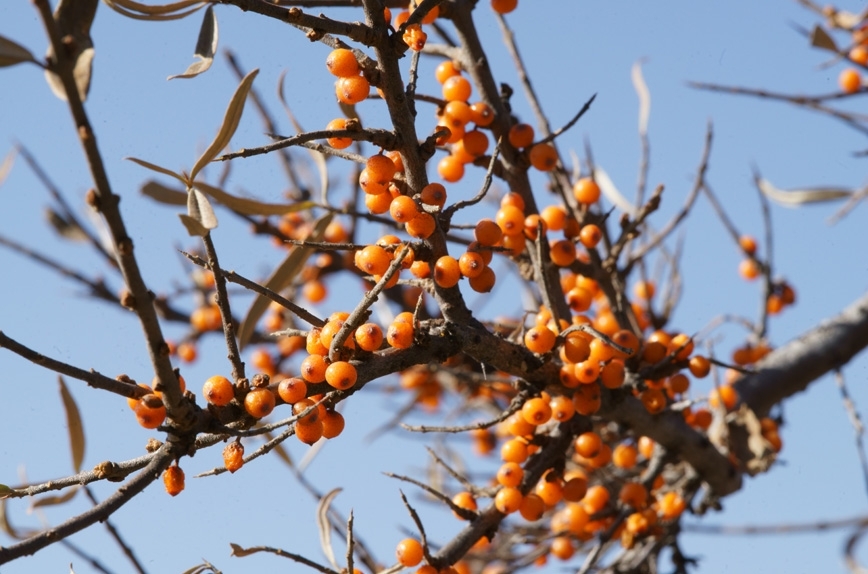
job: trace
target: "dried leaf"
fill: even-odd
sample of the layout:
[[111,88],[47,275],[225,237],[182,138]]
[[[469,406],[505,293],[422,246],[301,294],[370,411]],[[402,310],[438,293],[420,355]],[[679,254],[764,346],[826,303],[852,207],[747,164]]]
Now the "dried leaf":
[[[301,270],[314,249],[310,247],[295,246],[284,261],[277,267],[265,284],[268,289],[279,292],[289,285]],[[255,325],[270,305],[270,299],[258,294],[239,329],[239,345],[243,348],[250,340],[255,330]],[[314,242],[322,240],[326,228],[333,218],[333,213],[328,213],[315,222],[313,230],[306,239]]]
[[189,235],[192,236],[203,237],[208,234],[208,229],[203,226],[195,219],[185,214],[178,214]]
[[187,201],[187,193],[183,191],[170,188],[152,180],[145,183],[140,190],[142,194],[153,199],[158,202],[163,204],[181,206],[186,205]]
[[259,70],[255,68],[243,78],[232,97],[225,113],[224,118],[217,135],[209,146],[196,162],[191,171],[190,176],[191,181],[195,180],[197,174],[225,148],[234,134],[240,121],[247,95]]
[[216,572],[213,566],[207,561],[203,563],[190,568],[181,574],[202,574],[209,571],[212,572]]
[[606,172],[598,166],[594,166],[594,179],[604,196],[614,205],[620,210],[631,216],[635,213],[635,208],[618,190]]
[[811,33],[810,38],[811,46],[827,50],[838,53],[839,51],[833,38],[819,25],[815,25]]
[[31,536],[38,532],[37,530],[27,529],[17,529],[9,522],[7,514],[6,500],[4,499],[0,501],[0,529],[6,534],[13,539],[22,540]]
[[14,489],[11,488],[6,485],[2,484],[0,484],[0,500],[4,499],[11,495],[13,492],[14,494]]
[[342,488],[335,488],[323,496],[320,500],[317,506],[317,522],[322,550],[329,562],[335,570],[339,570],[331,541],[331,524],[328,517],[328,513],[332,502],[337,495],[342,491]]
[[[72,46],[76,50],[70,55],[73,62],[73,74],[80,99],[84,102],[89,91],[94,53],[90,30],[95,14],[99,0],[60,0],[53,15],[61,37],[71,36],[73,40]],[[66,100],[67,96],[61,80],[53,71],[45,70],[45,77],[54,94],[62,100]],[[49,46],[45,57],[49,62],[56,61],[53,47]]]
[[230,543],[232,550],[231,556],[242,557],[248,556],[256,553],[260,550],[248,550],[234,543]]
[[208,70],[212,65],[218,42],[218,27],[216,17],[211,5],[206,10],[200,30],[194,55],[198,60],[193,62],[183,74],[169,76],[168,80],[179,78],[192,78]]
[[29,50],[23,46],[3,36],[0,36],[0,67],[10,66],[24,62],[30,62],[37,63],[37,61]]
[[32,509],[49,506],[54,506],[64,504],[73,498],[77,493],[79,489],[79,485],[77,485],[67,490],[61,495],[51,495],[40,498],[33,501],[30,507]]
[[311,201],[300,202],[288,204],[274,204],[261,202],[246,198],[235,196],[215,187],[197,181],[196,185],[205,193],[213,198],[219,203],[238,213],[248,215],[283,215],[287,213],[307,210],[313,208],[316,204]]
[[218,224],[217,219],[210,202],[206,196],[200,191],[194,187],[188,191],[187,204],[187,215],[198,222],[204,228],[208,230],[216,228]]
[[638,129],[640,136],[644,137],[647,133],[648,124],[650,113],[650,92],[644,80],[642,72],[642,61],[640,60],[633,65],[631,72],[631,78],[639,100],[639,120]]
[[0,185],[1,187],[8,175],[11,171],[15,158],[18,152],[17,148],[13,148],[6,156],[0,164]]
[[170,4],[153,6],[136,2],[132,0],[103,0],[107,5],[115,11],[133,19],[156,21],[163,21],[179,19],[183,18],[197,11],[209,3],[201,0],[184,0]]
[[764,195],[772,201],[786,207],[795,208],[805,204],[834,201],[849,197],[855,192],[850,189],[830,187],[822,187],[791,190],[783,190],[776,187],[767,180],[761,178],[757,178],[757,186]]
[[85,439],[82,422],[79,410],[62,377],[58,376],[59,389],[66,416],[73,464],[73,468],[76,473],[80,472],[85,452]]
[[134,157],[127,157],[126,159],[134,162],[146,168],[172,177],[180,181],[186,186],[187,184],[187,178],[168,169]]
[[87,235],[81,227],[73,221],[72,222],[56,211],[50,208],[46,208],[45,212],[45,216],[49,224],[64,238],[75,241],[84,241],[88,239]]

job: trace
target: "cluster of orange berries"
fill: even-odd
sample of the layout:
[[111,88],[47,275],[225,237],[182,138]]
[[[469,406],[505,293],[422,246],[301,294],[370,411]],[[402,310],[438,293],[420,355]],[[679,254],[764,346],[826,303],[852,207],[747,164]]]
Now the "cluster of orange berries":
[[[761,266],[754,257],[757,250],[757,242],[752,236],[742,235],[738,240],[739,246],[748,257],[742,260],[739,265],[739,274],[746,280],[751,281],[757,279],[762,272]],[[766,301],[767,312],[771,315],[778,314],[786,307],[795,303],[796,297],[794,289],[786,281],[777,281],[772,284],[773,288]]]

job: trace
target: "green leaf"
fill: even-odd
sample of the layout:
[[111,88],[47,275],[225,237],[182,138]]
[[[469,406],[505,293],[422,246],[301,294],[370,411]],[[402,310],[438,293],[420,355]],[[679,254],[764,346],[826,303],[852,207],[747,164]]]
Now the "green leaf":
[[209,146],[196,162],[191,171],[190,176],[191,181],[195,180],[197,174],[225,148],[238,127],[247,95],[259,70],[255,68],[243,78],[232,97],[225,113],[224,118],[217,135]]
[[[309,257],[315,250],[310,247],[297,246],[292,249],[287,257],[275,270],[264,285],[272,291],[279,292],[289,285],[301,270]],[[250,340],[255,330],[256,324],[267,309],[270,303],[270,299],[258,294],[239,329],[239,345],[243,348]],[[333,213],[328,213],[316,222],[313,230],[306,239],[312,241],[320,241],[326,229],[333,217]]]
[[[140,159],[132,157],[127,157],[126,159],[153,171],[170,176],[178,180],[186,186],[187,186],[188,180],[183,176],[175,172],[168,169]],[[186,197],[184,202],[186,204]]]
[[197,59],[182,74],[169,76],[168,80],[179,78],[192,78],[208,70],[212,65],[218,42],[218,27],[216,17],[213,10],[213,6],[209,5],[205,13],[200,30],[194,55]]
[[80,472],[85,452],[85,439],[82,422],[79,410],[62,377],[58,376],[59,388],[66,416],[73,463],[73,468],[76,473]]
[[37,61],[28,49],[13,41],[3,36],[0,36],[0,67],[4,67],[26,62],[38,63]]

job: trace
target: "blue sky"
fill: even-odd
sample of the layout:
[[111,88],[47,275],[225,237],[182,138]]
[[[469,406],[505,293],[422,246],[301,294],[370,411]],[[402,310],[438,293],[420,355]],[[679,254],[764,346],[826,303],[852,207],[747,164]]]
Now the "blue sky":
[[[636,95],[630,80],[630,67],[640,58],[652,100],[649,133],[651,148],[650,185],[666,184],[663,205],[654,222],[659,228],[683,203],[699,161],[706,124],[713,122],[715,134],[708,178],[739,230],[762,237],[762,221],[751,177],[752,164],[781,188],[825,184],[854,187],[865,184],[864,163],[850,154],[866,148],[864,137],[832,120],[782,104],[692,90],[687,81],[707,81],[809,95],[834,91],[841,66],[821,67],[828,57],[809,48],[794,26],[812,27],[814,17],[792,1],[672,2],[666,4],[521,0],[518,11],[508,17],[552,127],[565,123],[593,93],[598,95],[589,113],[558,143],[583,158],[585,141],[623,194],[632,197],[639,161]],[[188,67],[201,16],[162,24],[131,21],[100,5],[93,31],[96,48],[95,73],[87,108],[150,288],[171,293],[187,270],[175,249],[194,247],[173,211],[143,199],[137,189],[152,174],[121,158],[131,155],[175,169],[189,168],[213,136],[237,82],[221,54],[210,71],[194,80],[165,80]],[[188,480],[187,490],[172,500],[157,483],[112,518],[151,572],[180,572],[206,558],[227,573],[285,568],[278,557],[229,558],[229,543],[277,546],[321,560],[314,520],[315,504],[277,459],[266,456],[232,476]],[[781,463],[723,502],[726,512],[705,517],[704,523],[737,525],[808,522],[864,514],[866,495],[849,422],[833,380],[828,376],[786,404]],[[380,474],[387,471],[425,477],[426,455],[419,438],[395,431],[372,442],[364,438],[404,403],[393,394],[363,393],[346,402],[347,432],[324,448],[308,467],[307,476],[322,492],[343,485],[335,504],[344,514],[353,507],[358,532],[384,562],[390,561],[395,543],[414,527],[399,501],[399,485],[420,510],[431,538],[442,542],[461,528],[446,512],[421,500],[417,491]],[[151,377],[140,331],[133,316],[83,296],[81,288],[7,250],[0,250],[5,279],[0,285],[0,330],[47,355],[113,376],[122,372],[144,381]],[[770,339],[779,346],[839,310],[864,292],[866,283],[864,207],[834,226],[826,224],[836,204],[792,210],[774,206],[775,269],[795,286],[800,301],[771,322]],[[305,129],[318,129],[339,115],[324,62],[330,49],[308,41],[296,30],[229,6],[216,6],[221,47],[235,50],[245,68],[260,67],[255,84],[287,134],[292,130],[275,97],[277,78],[285,70],[287,100]],[[54,374],[0,351],[3,399],[0,403],[0,484],[42,480],[70,473],[65,426]],[[51,94],[36,66],[0,69],[0,157],[18,143],[27,146],[82,215],[89,176],[65,105]],[[672,327],[694,333],[722,313],[755,317],[759,288],[737,277],[738,253],[706,201],[700,198],[686,225],[682,271],[685,287]],[[760,571],[842,572],[843,532],[797,536],[729,537],[685,534],[683,552],[701,558],[700,573]],[[100,260],[81,245],[60,241],[43,224],[48,195],[20,158],[0,190],[0,232],[96,276],[106,272]],[[83,413],[88,440],[85,466],[140,456],[151,433],[138,427],[122,399],[67,381]],[[225,267],[262,278],[282,255],[268,241],[250,238],[245,225],[223,211],[214,239]],[[226,188],[276,202],[286,186],[275,160],[259,156],[234,165]],[[515,87],[514,110],[525,122],[534,123],[487,2],[481,1],[475,16],[497,79]],[[0,33],[42,54],[47,43],[31,3],[10,0],[0,5]],[[221,342],[214,336],[201,347],[199,361],[183,371],[194,392],[213,373],[229,374]],[[59,571],[72,561],[79,574],[89,567],[58,544],[33,557],[3,567],[3,572]],[[118,572],[127,570],[126,562],[98,525],[71,540]],[[488,300],[477,300],[481,316],[516,315],[527,306],[504,287]],[[249,108],[230,146],[235,149],[266,143],[258,117]],[[865,358],[859,358],[843,371],[857,408],[867,405]],[[357,294],[356,282],[344,282],[318,310],[324,316]],[[215,449],[182,461],[188,477],[221,463]],[[744,332],[729,328],[716,331],[715,346],[723,357],[743,340]],[[484,172],[473,167],[462,183],[450,188],[450,198],[474,193]],[[70,505],[46,511],[45,518],[54,525],[88,506],[81,497]],[[41,518],[26,514],[27,502],[9,504],[15,525],[37,526]],[[386,119],[375,101],[358,106],[366,123],[380,126]],[[432,91],[435,61],[422,61],[420,87]],[[434,127],[433,109],[420,104],[420,125]],[[336,166],[332,186],[338,199],[346,172]],[[535,176],[540,205],[548,205],[543,178]],[[287,445],[296,461],[308,450],[295,441]],[[98,498],[107,497],[115,485],[94,485]],[[360,20],[362,14],[337,11],[334,16]],[[440,417],[417,416],[415,422],[436,422]],[[166,332],[176,338],[184,332],[173,325]],[[708,382],[698,382],[696,393],[707,392]],[[858,2],[840,8],[859,10]]]

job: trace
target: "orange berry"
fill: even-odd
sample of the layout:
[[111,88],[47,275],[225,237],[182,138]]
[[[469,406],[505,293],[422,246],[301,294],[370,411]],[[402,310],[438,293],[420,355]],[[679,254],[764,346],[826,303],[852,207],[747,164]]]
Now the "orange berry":
[[231,474],[238,470],[243,466],[244,448],[240,442],[231,442],[224,447],[222,455],[225,467]]
[[862,79],[858,70],[854,68],[845,68],[840,74],[838,80],[839,86],[844,93],[852,94],[858,92],[862,86]]
[[582,415],[588,416],[597,412],[601,406],[601,395],[599,385],[595,382],[581,385],[575,390],[573,396],[573,402],[577,412]]
[[522,235],[524,230],[524,224],[525,216],[522,210],[514,206],[502,206],[498,211],[496,215],[496,222],[501,229],[504,235],[509,236],[515,236]]
[[407,223],[418,215],[420,211],[416,203],[411,197],[400,195],[392,199],[389,210],[391,217],[398,223]]
[[562,490],[564,500],[571,502],[577,502],[583,498],[587,491],[587,478],[583,476],[574,476],[567,479],[564,484]]
[[529,455],[527,442],[519,438],[513,438],[508,440],[502,445],[500,453],[502,461],[521,464],[526,461]]
[[427,40],[427,34],[422,29],[420,24],[413,24],[408,26],[407,26],[402,36],[404,43],[414,51],[421,51],[424,47]]
[[641,509],[647,506],[647,499],[648,493],[646,489],[642,484],[635,482],[627,482],[622,487],[619,493],[619,500],[623,503],[637,509]]
[[552,409],[552,418],[559,422],[563,422],[572,418],[575,412],[575,407],[570,398],[561,395],[551,398],[550,405]]
[[363,350],[371,352],[379,350],[384,340],[384,336],[381,328],[376,323],[366,323],[357,328],[354,335],[357,345]]
[[623,362],[619,359],[613,359],[600,369],[600,380],[604,387],[611,389],[619,388],[623,383],[625,379],[625,367]]
[[458,127],[462,128],[473,119],[473,113],[469,105],[464,101],[456,101],[447,102],[443,109],[443,116],[450,127]]
[[460,71],[455,62],[451,60],[447,60],[438,65],[435,70],[435,76],[438,83],[442,84],[449,78],[453,76],[460,75]]
[[140,398],[133,409],[138,423],[143,427],[149,429],[154,429],[160,426],[166,418],[166,409],[161,399],[155,394],[151,393]]
[[434,205],[441,208],[444,206],[447,198],[446,189],[441,183],[430,183],[424,187],[420,193],[421,202],[427,205]]
[[491,0],[491,6],[494,11],[501,14],[506,14],[512,12],[517,6],[519,0]]
[[667,380],[666,387],[673,393],[679,394],[687,391],[690,383],[688,377],[681,373],[677,373],[670,376]]
[[416,277],[421,279],[425,279],[430,277],[431,273],[430,265],[428,262],[419,260],[420,261],[414,261],[410,268],[410,272]]
[[519,511],[524,520],[533,521],[539,520],[543,515],[546,509],[546,505],[540,496],[534,493],[528,493],[522,500]]
[[540,171],[548,172],[554,169],[557,165],[559,157],[555,148],[551,143],[539,143],[531,147],[529,153],[529,159],[533,167]]
[[274,409],[276,402],[274,394],[268,388],[254,388],[245,396],[244,403],[245,409],[249,415],[257,419],[262,418],[270,414]]
[[[327,143],[332,147],[336,149],[344,149],[350,146],[353,142],[352,138],[344,137],[338,137],[334,138],[328,138]],[[343,130],[347,129],[348,118],[339,118],[331,121],[326,125],[326,130]]]
[[387,331],[386,338],[390,346],[397,348],[408,348],[413,345],[414,332],[414,328],[412,324],[395,321],[389,327]]
[[738,238],[738,243],[741,248],[746,254],[751,256],[755,254],[757,250],[757,242],[755,238],[749,235],[743,235]]
[[483,102],[477,102],[470,105],[471,110],[473,114],[473,119],[472,120],[478,127],[487,127],[494,121],[494,110],[487,104]]
[[230,381],[224,377],[220,376],[212,376],[203,384],[203,396],[207,402],[216,406],[224,406],[234,399],[234,387]]
[[561,349],[562,354],[562,358],[565,362],[576,363],[581,362],[588,359],[590,352],[590,343],[578,333],[573,332],[567,336]]
[[541,497],[547,506],[554,506],[563,499],[563,490],[561,481],[558,479],[549,480],[549,475],[541,479],[536,485],[534,489],[534,493]]
[[494,271],[490,267],[486,267],[478,276],[469,278],[469,284],[472,290],[481,293],[487,293],[492,290],[496,282],[496,276]]
[[498,223],[490,219],[482,219],[476,223],[474,230],[474,236],[479,245],[484,246],[493,246],[499,243],[503,236],[503,231]]
[[515,437],[523,437],[533,435],[535,431],[535,425],[530,423],[526,420],[521,412],[517,412],[506,420],[506,428],[509,433]]
[[485,154],[489,146],[489,138],[485,133],[477,129],[465,133],[462,142],[465,151],[472,156],[477,157]]
[[424,555],[423,548],[420,542],[412,538],[408,538],[400,541],[396,548],[396,556],[399,563],[406,567],[410,567],[418,565],[422,560]]
[[397,170],[396,166],[391,157],[381,153],[369,157],[366,161],[365,167],[368,171],[375,181],[383,182],[387,183],[393,179]]
[[669,353],[675,353],[675,360],[680,361],[687,360],[694,349],[694,341],[687,335],[682,333],[672,337],[672,338],[668,346]]
[[673,520],[679,517],[686,508],[686,504],[682,497],[674,491],[670,491],[657,499],[657,508],[660,518],[664,520]]
[[615,466],[627,470],[631,469],[635,466],[638,456],[638,452],[635,446],[623,443],[616,446],[612,454],[612,461]]
[[472,93],[472,87],[469,81],[461,75],[455,75],[448,78],[442,83],[442,90],[443,98],[448,101],[467,101]]
[[323,436],[323,432],[324,426],[322,420],[318,419],[310,423],[304,423],[300,421],[296,421],[294,428],[296,437],[302,442],[308,445],[312,445],[319,441]]
[[322,423],[322,436],[327,439],[335,438],[341,434],[345,426],[345,420],[342,414],[334,410],[326,410],[325,414],[321,417]]
[[355,366],[348,362],[344,361],[334,361],[326,367],[325,376],[326,382],[333,387],[340,390],[347,390],[355,385],[357,378],[357,372]]
[[496,475],[497,482],[502,485],[508,487],[518,487],[522,480],[525,473],[522,468],[518,463],[510,462],[505,462],[499,469]]
[[387,193],[374,194],[366,193],[364,199],[366,208],[373,214],[383,214],[389,211],[392,199],[391,194]]
[[461,255],[458,261],[459,269],[462,275],[469,278],[476,277],[482,273],[486,267],[486,264],[481,255],[477,252],[472,252],[468,251]]
[[709,394],[709,404],[716,409],[722,405],[726,410],[732,410],[736,405],[738,401],[738,393],[732,386],[726,385],[713,388]]
[[524,342],[526,347],[531,351],[535,353],[542,354],[549,352],[553,348],[556,341],[556,334],[545,326],[539,326],[529,329],[524,336]]
[[604,509],[608,503],[610,498],[609,492],[604,485],[595,485],[588,488],[584,498],[582,499],[581,503],[586,513],[592,515]]
[[330,73],[338,77],[342,77],[357,76],[360,71],[359,65],[352,51],[348,49],[339,48],[332,51],[326,59],[326,65]]
[[303,360],[299,368],[302,377],[309,383],[319,383],[325,381],[325,374],[327,367],[326,361],[323,355],[313,354],[315,355],[310,355]]
[[596,247],[596,246],[602,238],[602,231],[596,224],[589,224],[582,227],[579,236],[579,238],[582,244],[589,249]]
[[166,468],[163,474],[163,479],[165,488],[168,494],[174,497],[184,490],[185,484],[185,478],[183,470],[176,464]]
[[437,169],[440,176],[443,180],[452,183],[459,181],[463,178],[465,171],[464,165],[455,155],[449,155],[442,158],[438,163]]
[[750,281],[755,279],[761,274],[761,270],[757,262],[752,259],[745,259],[740,262],[738,271],[742,278]]
[[277,389],[279,397],[285,402],[289,404],[293,404],[307,397],[307,383],[301,378],[294,377],[292,378],[286,378],[279,382],[278,389]]
[[510,514],[519,510],[523,499],[521,492],[517,488],[511,487],[502,487],[495,496],[495,506],[497,510],[504,514]]
[[[300,415],[315,405],[317,403],[311,398],[305,398],[293,404],[292,409],[293,415],[296,416]],[[312,424],[318,421],[321,421],[322,413],[320,410],[320,406],[318,406],[296,421],[304,425]]]
[[[328,294],[327,286],[318,280],[313,280],[305,284],[302,290],[302,294],[305,299],[311,303],[318,303],[323,301]],[[271,329],[275,331],[280,329]]]
[[521,413],[525,421],[535,426],[543,424],[549,421],[552,414],[552,410],[548,402],[544,399],[540,397],[536,397],[530,399],[525,402],[522,408]]
[[350,77],[339,78],[335,85],[336,94],[338,101],[345,104],[352,105],[362,102],[368,97],[370,90],[370,85],[367,79],[362,76],[354,76]]
[[[466,491],[458,492],[452,499],[452,502],[458,507],[475,512],[478,507],[475,499],[471,493]],[[456,514],[456,517],[462,518],[461,517]]]
[[324,355],[328,353],[328,349],[322,343],[320,335],[321,335],[321,328],[314,327],[309,331],[305,340],[305,348],[308,354]]
[[597,202],[600,196],[600,189],[594,180],[588,177],[579,179],[574,185],[573,188],[574,197],[579,203],[590,204]]
[[580,383],[587,385],[595,383],[600,375],[601,369],[599,361],[590,358],[575,365],[574,374]]
[[591,458],[599,454],[603,444],[602,440],[598,434],[591,431],[580,434],[576,439],[574,447],[577,453],[586,458]]
[[441,288],[451,288],[458,284],[461,277],[460,267],[458,261],[454,258],[445,254],[437,260],[434,267],[434,280]]
[[690,425],[700,429],[708,429],[713,421],[712,413],[706,409],[698,409],[692,413],[690,420],[688,422]]
[[552,262],[559,267],[568,267],[576,260],[576,248],[572,241],[565,239],[554,242],[550,246],[550,257]]
[[688,367],[692,375],[697,378],[703,378],[709,375],[711,363],[705,356],[697,355],[690,357]]
[[378,245],[369,245],[357,252],[354,258],[355,266],[362,271],[371,275],[383,275],[388,269],[392,260],[392,255],[382,247]]
[[649,413],[653,414],[657,414],[663,411],[666,406],[666,398],[663,392],[657,389],[651,389],[649,388],[641,393],[639,398]]
[[535,133],[533,127],[528,124],[518,123],[511,127],[508,133],[508,140],[511,145],[516,148],[523,148],[529,146],[534,140]]
[[515,192],[510,192],[505,194],[501,200],[500,205],[501,207],[505,207],[509,205],[516,207],[522,211],[524,211],[526,206],[524,200],[521,195]]
[[423,239],[429,238],[436,228],[436,222],[433,216],[426,212],[420,212],[417,216],[405,224],[405,231],[412,237]]

